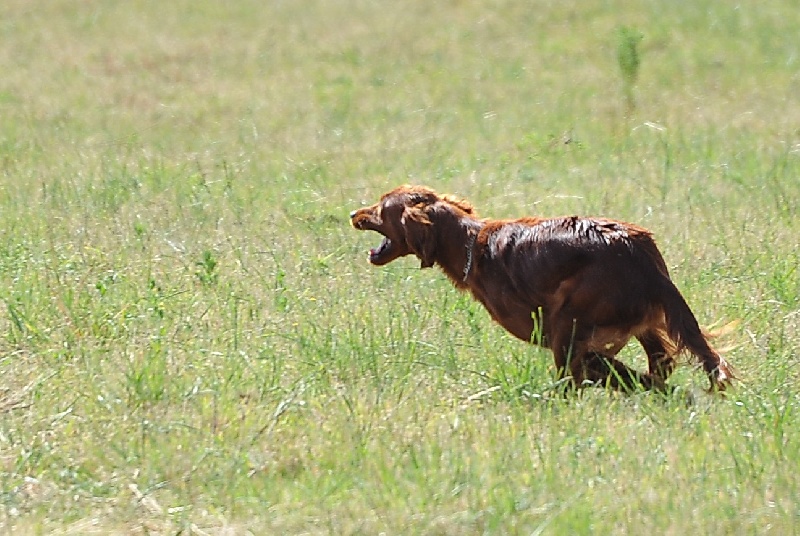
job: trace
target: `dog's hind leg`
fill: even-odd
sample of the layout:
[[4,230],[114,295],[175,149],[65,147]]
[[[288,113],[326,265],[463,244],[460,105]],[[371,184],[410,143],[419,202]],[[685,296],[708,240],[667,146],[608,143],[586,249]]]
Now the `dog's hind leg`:
[[584,370],[583,374],[586,379],[599,386],[607,386],[620,391],[631,392],[641,389],[649,390],[653,389],[661,391],[665,389],[664,380],[660,377],[638,371],[629,367],[614,357],[590,352],[581,359]]
[[674,356],[669,352],[658,333],[652,329],[637,337],[638,340],[647,354],[650,375],[659,378],[663,381],[669,378],[676,366],[676,362]]

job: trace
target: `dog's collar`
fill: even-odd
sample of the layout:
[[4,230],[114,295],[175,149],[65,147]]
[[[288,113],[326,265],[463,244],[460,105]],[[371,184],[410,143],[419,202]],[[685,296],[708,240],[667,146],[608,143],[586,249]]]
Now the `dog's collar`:
[[463,277],[462,281],[466,282],[472,267],[473,261],[473,251],[474,247],[479,231],[476,231],[473,235],[471,232],[466,246],[467,254],[467,259],[464,268],[463,273]]

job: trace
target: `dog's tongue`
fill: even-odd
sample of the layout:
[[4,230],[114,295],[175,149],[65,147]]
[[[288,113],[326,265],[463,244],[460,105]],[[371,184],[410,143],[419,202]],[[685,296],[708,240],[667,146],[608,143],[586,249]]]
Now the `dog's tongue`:
[[369,249],[369,254],[370,258],[373,258],[378,255],[388,246],[389,242],[390,242],[388,238],[384,237],[383,241],[381,243],[378,247]]

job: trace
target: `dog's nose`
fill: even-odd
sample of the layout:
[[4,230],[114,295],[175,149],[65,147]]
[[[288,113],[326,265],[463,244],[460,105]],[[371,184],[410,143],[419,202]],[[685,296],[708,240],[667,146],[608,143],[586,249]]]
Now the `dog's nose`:
[[357,210],[354,210],[350,212],[350,219],[353,219],[357,213]]

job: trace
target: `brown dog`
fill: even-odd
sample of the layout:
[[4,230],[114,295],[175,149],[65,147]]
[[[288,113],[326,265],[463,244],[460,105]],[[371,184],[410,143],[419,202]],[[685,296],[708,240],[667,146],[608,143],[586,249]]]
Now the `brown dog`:
[[[560,378],[568,372],[575,387],[585,382],[629,390],[638,386],[661,389],[676,365],[675,355],[685,348],[697,357],[711,381],[711,390],[724,390],[734,376],[726,362],[708,343],[688,305],[669,277],[667,267],[648,230],[615,220],[574,217],[501,220],[479,219],[470,203],[448,195],[440,195],[427,187],[403,185],[383,195],[377,204],[351,212],[351,223],[356,229],[376,231],[384,236],[382,243],[368,253],[373,265],[383,265],[409,253],[419,257],[423,269],[437,264],[458,288],[467,290],[486,307],[494,320],[520,339],[551,348]],[[649,373],[635,372],[614,357],[633,336],[639,340],[648,357]]]

